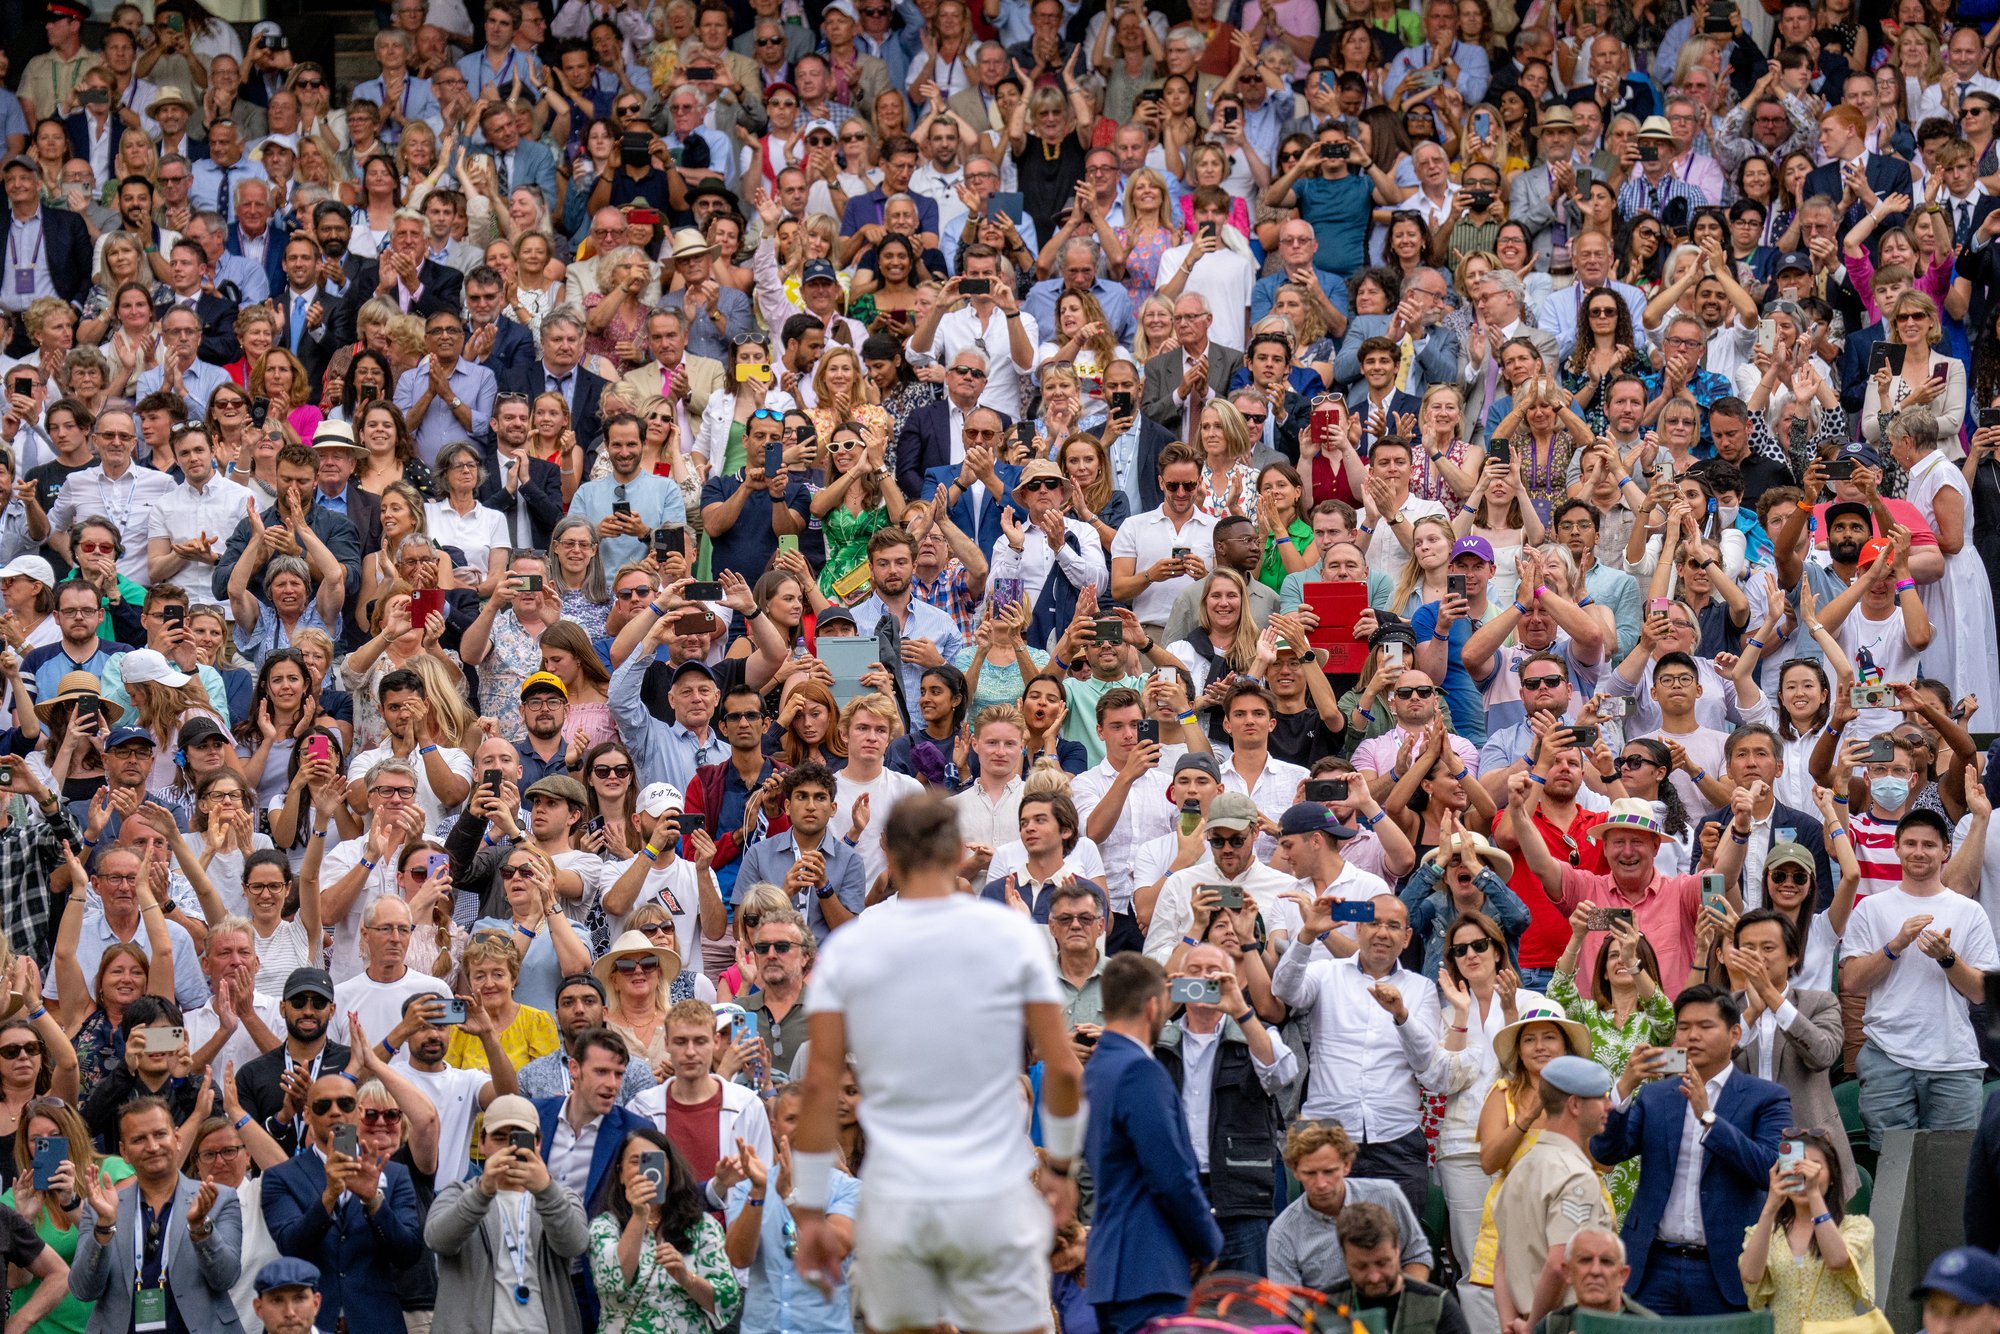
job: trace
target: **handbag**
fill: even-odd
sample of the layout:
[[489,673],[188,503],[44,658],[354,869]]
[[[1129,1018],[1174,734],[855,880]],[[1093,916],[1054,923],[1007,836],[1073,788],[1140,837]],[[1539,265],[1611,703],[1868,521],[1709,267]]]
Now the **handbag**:
[[[1855,1313],[1843,1318],[1828,1320],[1801,1320],[1801,1334],[1894,1334],[1893,1327],[1879,1307],[1871,1303],[1865,1305],[1857,1299]],[[1820,1281],[1827,1271],[1823,1260],[1815,1273],[1802,1312],[1812,1311]]]

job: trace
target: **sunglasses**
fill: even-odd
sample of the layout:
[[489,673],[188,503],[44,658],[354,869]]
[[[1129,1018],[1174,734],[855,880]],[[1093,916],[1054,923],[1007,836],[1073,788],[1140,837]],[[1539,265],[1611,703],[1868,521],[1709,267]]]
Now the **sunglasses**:
[[381,1108],[371,1107],[363,1110],[362,1115],[365,1123],[371,1125],[397,1126],[401,1124],[404,1113],[400,1108]]
[[1248,836],[1246,832],[1241,831],[1233,832],[1217,831],[1208,835],[1207,842],[1212,847],[1241,847],[1247,842]]
[[976,367],[962,366],[955,366],[950,368],[950,373],[981,380],[987,378],[987,371]]
[[623,974],[630,974],[640,972],[657,972],[661,970],[661,962],[655,957],[648,956],[643,958],[619,958],[613,964],[614,971]]
[[[1770,870],[1767,874],[1768,881],[1773,884],[1806,885],[1811,883],[1812,876],[1802,868],[1794,867],[1780,867]],[[5,1049],[0,1047],[0,1056],[5,1056]]]
[[43,1050],[41,1043],[37,1041],[23,1042],[0,1045],[0,1060],[10,1061],[26,1056],[40,1057]]
[[613,778],[629,778],[633,772],[633,767],[629,764],[595,764],[591,771],[593,776],[600,779]]
[[761,710],[741,710],[722,714],[722,721],[726,723],[734,723],[744,721],[761,721],[764,716]]
[[1032,492],[1040,490],[1060,490],[1063,484],[1060,480],[1049,478],[1038,478],[1020,486],[1019,489],[1025,492]]
[[1429,699],[1433,697],[1436,691],[1434,686],[1424,685],[1425,686],[1399,687],[1392,692],[1398,700],[1405,700],[1413,698],[1420,699]]
[[789,954],[799,947],[796,942],[785,941],[775,942],[757,942],[752,945],[753,952],[760,957],[775,953],[781,957]]
[[323,1117],[337,1110],[342,1115],[354,1113],[358,1105],[357,1100],[354,1096],[338,1096],[334,1097],[315,1099],[310,1103],[310,1110],[313,1115]]
[[1558,687],[1564,683],[1565,678],[1560,675],[1532,678],[1523,678],[1521,684],[1522,690],[1534,690],[1553,689]]
[[1473,954],[1485,954],[1491,951],[1494,943],[1489,937],[1482,936],[1475,939],[1450,945],[1449,953],[1452,958],[1461,959]]
[[314,994],[308,993],[288,1001],[294,1008],[302,1010],[326,1010],[331,1009],[333,1003],[330,999]]
[[1633,755],[1621,756],[1616,762],[1616,766],[1621,769],[1635,769],[1641,767],[1658,767],[1657,762],[1645,756]]
[[536,873],[536,867],[532,864],[504,867],[501,873],[503,880],[526,879],[532,879]]
[[1164,482],[1160,484],[1163,490],[1174,493],[1193,492],[1199,489],[1200,483],[1196,482]]

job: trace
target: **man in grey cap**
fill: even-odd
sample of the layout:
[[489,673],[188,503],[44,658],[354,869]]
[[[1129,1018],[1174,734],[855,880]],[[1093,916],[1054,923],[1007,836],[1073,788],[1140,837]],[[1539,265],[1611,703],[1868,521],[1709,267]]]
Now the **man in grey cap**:
[[312,1334],[315,1320],[321,1306],[320,1273],[316,1265],[302,1259],[281,1257],[267,1263],[258,1271],[254,1283],[254,1312],[267,1334]]
[[[1166,877],[1154,902],[1144,952],[1173,969],[1182,949],[1202,940],[1215,913],[1254,907],[1263,915],[1265,926],[1273,936],[1292,936],[1298,929],[1298,911],[1281,896],[1295,887],[1295,880],[1256,859],[1255,843],[1262,818],[1254,802],[1244,794],[1222,790],[1210,801],[1203,835],[1207,845],[1207,857]],[[1240,888],[1243,894],[1232,909],[1215,889],[1222,884]]]
[[[1584,1056],[1566,1055],[1549,1062],[1540,1075],[1540,1133],[1528,1152],[1510,1169],[1494,1207],[1494,1221],[1500,1239],[1493,1288],[1503,1334],[1527,1334],[1543,1316],[1571,1299],[1565,1274],[1568,1242],[1585,1228],[1616,1232],[1617,1220],[1587,1151],[1588,1140],[1602,1129],[1610,1106],[1611,1078],[1604,1068]],[[1532,1116],[1533,1108],[1517,1108],[1517,1116]]]

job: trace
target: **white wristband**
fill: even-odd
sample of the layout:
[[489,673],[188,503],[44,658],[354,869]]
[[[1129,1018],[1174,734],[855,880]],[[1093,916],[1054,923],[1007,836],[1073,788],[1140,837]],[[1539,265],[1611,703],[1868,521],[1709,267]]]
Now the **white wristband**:
[[831,1151],[809,1153],[795,1149],[792,1155],[793,1202],[796,1207],[824,1211],[830,1196],[830,1177],[834,1167],[836,1155]]
[[1055,1115],[1045,1108],[1041,1116],[1044,1149],[1050,1157],[1059,1161],[1073,1160],[1081,1153],[1089,1112],[1087,1101],[1080,1101],[1076,1112],[1068,1116]]

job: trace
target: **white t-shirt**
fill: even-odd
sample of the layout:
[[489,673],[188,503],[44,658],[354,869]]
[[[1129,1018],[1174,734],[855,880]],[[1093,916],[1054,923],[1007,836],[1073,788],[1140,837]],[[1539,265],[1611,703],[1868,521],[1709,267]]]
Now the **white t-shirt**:
[[364,972],[336,984],[334,1014],[329,1034],[333,1041],[349,1045],[349,1013],[357,1014],[369,1042],[379,1043],[402,1018],[406,997],[419,994],[451,995],[450,989],[438,978],[406,967],[402,977],[393,982],[377,982]]
[[[360,951],[361,918],[367,906],[375,900],[387,896],[401,897],[396,884],[396,858],[386,856],[366,875],[361,889],[347,913],[338,920],[325,923],[333,929],[333,943],[329,953],[328,972],[337,985],[344,980],[362,973],[366,966]],[[338,884],[366,855],[368,838],[364,837],[344,841],[328,849],[323,856],[320,879],[322,888]]]
[[[242,889],[245,855],[233,849],[217,852],[205,868],[214,888],[229,913],[248,917],[248,905]],[[194,856],[198,859],[206,848],[205,835],[198,831],[192,831],[184,835]],[[252,850],[270,849],[275,845],[267,834],[252,833]]]
[[[1183,292],[1198,294],[1207,300],[1213,319],[1209,332],[1211,340],[1238,351],[1245,347],[1247,311],[1257,276],[1257,266],[1247,257],[1225,246],[1195,262]],[[1190,242],[1166,250],[1159,261],[1157,286],[1165,287],[1186,262],[1194,246]]]
[[[840,1013],[862,1093],[860,1117],[869,1142],[868,1189],[881,1199],[989,1199],[1015,1189],[1034,1167],[1019,1076],[1027,1004],[1062,1004],[1046,934],[1011,909],[980,898],[954,895],[939,899],[895,899],[833,933],[822,948],[805,1001],[809,1014]],[[930,1032],[951,1035],[944,1043],[912,1043],[911,1018],[920,1014]]]
[[474,1120],[481,1107],[480,1097],[490,1079],[489,1071],[446,1067],[434,1072],[419,1071],[410,1066],[406,1048],[395,1061],[397,1072],[417,1085],[430,1098],[439,1116],[436,1181],[440,1186],[464,1179],[470,1164],[470,1138]]
[[268,939],[258,938],[253,941],[260,965],[255,984],[257,991],[280,995],[291,970],[304,966],[318,966],[320,959],[319,942],[308,941],[303,924],[296,918],[281,921]]
[[[1868,993],[1864,1022],[1864,1035],[1903,1066],[1924,1071],[1975,1070],[1984,1068],[1965,998],[1952,987],[1943,970],[1913,945],[1890,965],[1888,975]],[[1985,972],[2000,966],[2000,955],[1985,908],[1950,889],[1919,897],[1897,887],[1869,895],[1854,906],[1843,941],[1842,959],[1872,955],[1891,942],[1911,916],[1931,915],[1930,931],[1950,930],[1953,949],[1968,965]]]
[[852,825],[852,813],[855,802],[865,793],[870,797],[867,825],[854,845],[863,862],[866,880],[870,886],[886,868],[886,856],[881,847],[881,831],[893,807],[904,798],[925,791],[925,786],[919,779],[885,768],[877,777],[865,783],[857,781],[845,769],[837,775],[836,811],[828,829],[834,836],[845,838]]
[[[606,911],[607,929],[613,940],[625,930],[624,923],[645,904],[658,902],[667,910],[674,923],[676,938],[684,954],[682,967],[703,972],[702,950],[696,946],[701,939],[699,923],[699,893],[695,868],[691,861],[676,854],[671,861],[658,862],[649,870],[627,914],[615,916]],[[634,859],[605,864],[604,890],[608,891],[629,869]]]
[[[431,789],[428,774],[427,757],[414,753],[409,758],[417,773],[417,803],[424,814],[427,828],[435,828],[443,824],[448,814],[456,811],[458,807],[445,807]],[[371,769],[379,762],[395,756],[391,744],[385,741],[383,745],[355,756],[350,762],[346,775],[350,781],[365,780]],[[440,753],[449,769],[455,776],[470,782],[473,774],[472,758],[464,750],[440,745]]]

